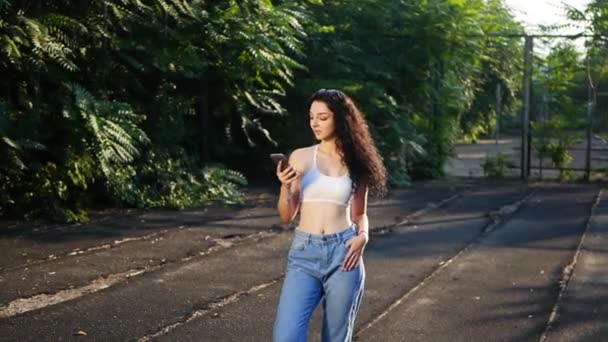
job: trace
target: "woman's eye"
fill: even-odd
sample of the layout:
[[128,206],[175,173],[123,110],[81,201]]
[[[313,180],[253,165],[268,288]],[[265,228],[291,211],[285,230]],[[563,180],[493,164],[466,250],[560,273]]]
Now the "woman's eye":
[[[327,117],[319,117],[318,119],[322,121],[325,121],[329,118]],[[308,119],[313,120],[314,120],[314,117],[311,117]]]

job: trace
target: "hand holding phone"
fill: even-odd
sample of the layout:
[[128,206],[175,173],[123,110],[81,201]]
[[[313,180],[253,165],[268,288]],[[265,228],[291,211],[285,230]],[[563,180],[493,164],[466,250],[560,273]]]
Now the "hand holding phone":
[[270,158],[271,158],[275,165],[281,164],[280,169],[279,171],[283,171],[287,168],[288,164],[288,160],[286,156],[284,154],[280,153],[272,153],[274,154],[270,154]]
[[289,165],[288,158],[283,154],[279,153],[275,153],[270,155],[270,156],[273,161],[277,166],[277,177],[284,187],[285,186],[290,187],[293,181],[297,179],[300,174],[296,169]]

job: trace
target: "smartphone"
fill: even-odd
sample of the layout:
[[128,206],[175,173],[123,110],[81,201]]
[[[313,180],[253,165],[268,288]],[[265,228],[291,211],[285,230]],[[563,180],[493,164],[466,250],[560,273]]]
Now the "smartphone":
[[279,161],[283,161],[280,170],[283,171],[288,165],[288,160],[286,156],[284,154],[280,153],[272,153],[274,154],[270,154],[270,157],[276,166],[279,162]]

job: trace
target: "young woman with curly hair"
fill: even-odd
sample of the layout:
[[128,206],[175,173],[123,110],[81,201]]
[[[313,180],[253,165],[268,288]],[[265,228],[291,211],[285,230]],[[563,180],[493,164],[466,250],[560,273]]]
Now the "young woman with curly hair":
[[287,268],[274,325],[273,342],[306,341],[309,319],[320,301],[324,309],[322,335],[322,341],[351,341],[355,318],[362,298],[365,276],[365,271],[362,256],[369,239],[369,224],[366,212],[368,193],[379,194],[386,192],[386,172],[363,115],[349,97],[341,91],[321,89],[312,95],[308,104],[311,129],[319,143],[293,151],[289,158],[287,167],[281,171],[282,163],[277,164],[276,174],[281,183],[281,189],[277,207],[282,223],[290,223],[300,211],[300,219],[288,255]]

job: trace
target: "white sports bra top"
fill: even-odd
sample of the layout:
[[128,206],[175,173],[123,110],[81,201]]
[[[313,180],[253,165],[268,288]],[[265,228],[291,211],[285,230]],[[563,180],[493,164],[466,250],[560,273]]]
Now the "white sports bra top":
[[353,190],[352,187],[352,181],[348,174],[341,176],[328,176],[323,174],[318,170],[317,163],[317,155],[318,145],[314,147],[313,164],[311,168],[305,172],[301,180],[300,195],[301,202],[328,202],[346,206],[349,206],[352,199]]

